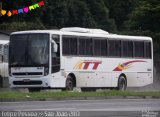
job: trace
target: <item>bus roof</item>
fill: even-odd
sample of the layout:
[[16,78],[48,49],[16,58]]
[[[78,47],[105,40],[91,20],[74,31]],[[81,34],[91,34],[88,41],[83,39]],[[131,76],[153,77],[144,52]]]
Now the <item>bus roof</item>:
[[9,43],[9,40],[0,40],[0,44],[5,44]]
[[95,38],[97,37],[113,39],[118,39],[131,40],[135,39],[133,40],[148,40],[152,41],[152,38],[151,37],[141,36],[132,36],[124,35],[112,34],[107,32],[100,29],[91,29],[83,28],[79,28],[79,31],[77,27],[72,27],[74,28],[63,28],[60,30],[37,30],[21,31],[11,33],[11,35],[15,34],[19,34],[34,33],[48,33],[52,34],[65,35],[76,36],[80,36],[95,37]]

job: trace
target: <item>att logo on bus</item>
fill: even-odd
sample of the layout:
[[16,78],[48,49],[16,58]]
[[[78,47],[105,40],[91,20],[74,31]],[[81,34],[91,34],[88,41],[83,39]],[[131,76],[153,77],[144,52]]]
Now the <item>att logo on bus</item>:
[[74,69],[80,70],[84,69],[82,70],[86,70],[91,67],[93,69],[91,70],[96,70],[101,63],[102,65],[102,61],[86,60],[82,61],[80,61],[75,65]]

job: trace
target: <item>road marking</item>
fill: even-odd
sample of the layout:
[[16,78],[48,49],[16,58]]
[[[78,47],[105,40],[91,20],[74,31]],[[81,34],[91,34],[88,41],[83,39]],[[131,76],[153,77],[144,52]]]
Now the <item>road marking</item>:
[[61,111],[64,110],[62,111],[67,110],[75,110],[77,108],[54,108],[50,109],[29,109],[15,110],[16,111],[57,111],[57,110]]
[[159,111],[159,109],[155,108],[151,108],[146,107],[142,108],[141,109],[139,108],[105,108],[101,109],[103,108],[99,109],[91,109],[87,108],[89,109],[85,109],[79,108],[81,109],[73,108],[59,108],[45,109],[29,109],[15,110],[13,111],[85,111],[83,112],[90,111],[141,111],[145,110],[152,111]]

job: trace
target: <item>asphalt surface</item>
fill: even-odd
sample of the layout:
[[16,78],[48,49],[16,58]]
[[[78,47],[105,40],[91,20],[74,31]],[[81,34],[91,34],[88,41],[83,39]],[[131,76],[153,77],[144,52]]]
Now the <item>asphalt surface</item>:
[[[160,99],[108,99],[106,100],[74,100],[54,101],[38,101],[18,102],[0,102],[0,112],[1,110],[0,116],[3,117],[9,117],[7,116],[8,112],[35,112],[40,114],[36,116],[47,117],[81,117],[130,117],[148,117],[152,116],[156,117],[160,117]],[[15,116],[23,116],[19,113],[20,114]],[[14,113],[10,113],[8,114],[12,114]]]

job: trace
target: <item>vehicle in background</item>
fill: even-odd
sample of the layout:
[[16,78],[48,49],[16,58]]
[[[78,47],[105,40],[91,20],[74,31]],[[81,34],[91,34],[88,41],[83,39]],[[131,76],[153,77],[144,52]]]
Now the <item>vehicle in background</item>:
[[64,28],[60,30],[44,30],[24,31],[16,32],[12,33],[10,39],[9,62],[9,83],[11,88],[28,88],[32,91],[33,90],[37,90],[43,88],[58,88],[71,90],[75,87],[79,87],[82,91],[91,90],[93,91],[99,88],[115,88],[120,90],[124,90],[128,87],[139,87],[148,85],[153,83],[153,46],[151,37],[135,36],[119,35],[115,34],[111,34],[105,31],[98,29],[74,28]]
[[0,40],[0,81],[1,79],[0,84],[1,82],[0,86],[3,87],[4,83],[2,82],[8,81],[8,75],[9,77],[8,72],[8,55],[9,51],[8,53],[9,49],[8,51],[9,47],[9,41],[7,40]]

